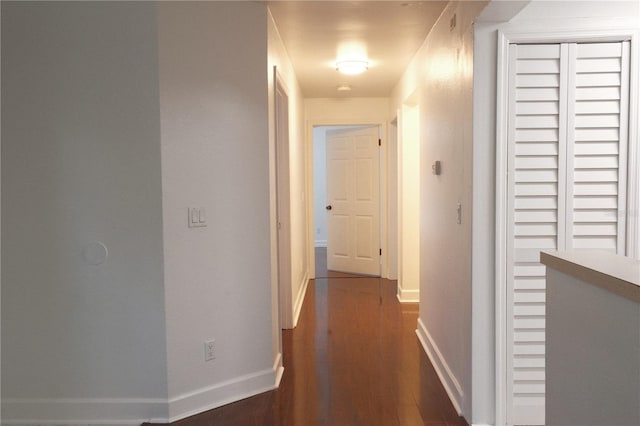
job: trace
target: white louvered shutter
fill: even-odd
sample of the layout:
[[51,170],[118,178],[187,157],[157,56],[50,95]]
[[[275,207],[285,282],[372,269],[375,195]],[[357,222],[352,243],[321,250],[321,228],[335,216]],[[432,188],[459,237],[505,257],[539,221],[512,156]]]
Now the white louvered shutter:
[[508,181],[507,300],[507,420],[509,424],[544,424],[545,371],[545,268],[539,262],[540,250],[561,250],[575,248],[602,248],[624,253],[625,219],[627,106],[628,52],[625,60],[625,43],[586,44],[509,45]]
[[568,206],[567,219],[567,249],[585,249],[596,248],[609,250],[624,255],[625,247],[626,217],[622,213],[626,211],[628,94],[629,68],[629,42],[611,43],[569,44],[568,111],[568,148],[567,199]]
[[566,92],[561,92],[561,79],[566,80],[566,64],[561,62],[561,45],[510,45],[509,102],[509,212],[508,257],[507,328],[507,371],[510,424],[544,424],[545,288],[545,269],[539,262],[539,250],[562,250],[563,219],[565,211],[563,194],[565,190],[562,176],[566,174]]

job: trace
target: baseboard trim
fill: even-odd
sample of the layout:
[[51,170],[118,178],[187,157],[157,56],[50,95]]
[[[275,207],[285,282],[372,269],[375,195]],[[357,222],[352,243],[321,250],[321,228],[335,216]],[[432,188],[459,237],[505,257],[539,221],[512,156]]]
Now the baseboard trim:
[[169,423],[267,391],[278,388],[284,372],[282,353],[277,353],[272,368],[246,375],[176,397],[168,401],[164,399],[142,399],[138,398],[124,399],[92,399],[88,398],[40,399],[22,399],[6,398],[2,400],[2,424],[7,426],[50,425],[138,426],[143,423]]
[[430,360],[458,415],[462,416],[461,402],[464,396],[462,389],[458,381],[452,372],[438,348],[421,319],[419,318],[416,333],[421,343],[423,348]]
[[58,425],[62,424],[69,425],[139,426],[142,422],[167,422],[167,399],[113,398],[4,398],[2,402],[2,425]]
[[315,244],[314,245],[315,247],[319,247],[326,248],[327,246],[327,240],[315,240]]
[[267,369],[235,378],[227,381],[178,396],[169,400],[169,422],[173,422],[234,402],[277,388],[278,377],[282,375],[280,368],[281,362],[277,356],[273,368]]
[[283,357],[281,352],[279,352],[276,357],[275,361],[274,362],[273,369],[275,372],[275,388],[278,388],[280,384],[284,371],[283,361]]
[[305,272],[301,285],[300,284],[300,289],[297,295],[295,305],[294,303],[293,319],[292,328],[295,328],[297,325],[306,293],[309,281],[308,272]]
[[420,293],[418,289],[412,290],[406,290],[398,286],[397,297],[400,303],[419,303],[419,293]]

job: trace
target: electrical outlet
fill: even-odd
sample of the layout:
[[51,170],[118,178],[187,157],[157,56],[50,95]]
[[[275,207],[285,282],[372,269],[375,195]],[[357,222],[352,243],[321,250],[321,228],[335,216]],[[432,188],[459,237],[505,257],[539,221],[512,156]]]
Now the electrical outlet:
[[215,340],[211,340],[209,341],[205,341],[204,344],[204,354],[205,362],[211,361],[215,359]]

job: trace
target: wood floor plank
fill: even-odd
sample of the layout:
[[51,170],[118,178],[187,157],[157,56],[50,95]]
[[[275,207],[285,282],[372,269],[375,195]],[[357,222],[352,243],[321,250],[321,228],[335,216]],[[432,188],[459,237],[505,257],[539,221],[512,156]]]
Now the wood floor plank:
[[173,423],[180,426],[381,426],[468,425],[464,418],[458,416],[415,334],[418,315],[418,304],[400,304],[396,297],[396,282],[378,278],[352,276],[341,274],[334,277],[312,280],[309,284],[298,325],[295,330],[283,330],[283,361],[285,370],[279,389],[268,392]]

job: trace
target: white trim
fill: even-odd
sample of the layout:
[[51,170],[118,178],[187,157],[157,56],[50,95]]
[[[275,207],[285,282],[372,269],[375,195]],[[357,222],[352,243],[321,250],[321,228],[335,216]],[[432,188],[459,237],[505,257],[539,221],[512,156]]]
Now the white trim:
[[315,245],[316,249],[317,247],[326,248],[327,246],[327,240],[315,240]]
[[275,373],[275,388],[279,388],[281,380],[285,370],[283,364],[283,356],[281,352],[279,352],[276,357],[274,362],[273,369]]
[[305,297],[307,288],[309,283],[308,272],[304,276],[294,305],[292,329],[293,327],[294,329],[297,325],[303,304]]
[[508,203],[507,184],[507,130],[508,47],[509,43],[560,43],[620,41],[631,40],[630,96],[629,117],[636,117],[629,120],[629,166],[628,207],[630,219],[627,225],[627,248],[629,256],[640,258],[640,177],[640,150],[638,146],[638,118],[639,99],[638,90],[639,84],[638,71],[640,31],[634,28],[627,29],[531,32],[504,31],[498,30],[497,44],[496,119],[496,231],[495,264],[496,360],[496,425],[508,424],[507,389],[506,375],[507,315],[507,278],[506,271],[507,221],[506,207]]
[[273,367],[264,370],[249,374],[178,396],[169,400],[169,417],[168,422],[173,422],[234,402],[277,388],[278,381],[283,372],[279,353]]
[[[289,92],[276,65],[273,69],[274,93],[274,130],[275,152],[275,185],[276,207],[276,239],[277,243],[276,252],[277,279],[279,292],[280,327],[286,329],[292,328],[293,322],[292,314],[293,310],[292,290],[291,241],[291,214],[290,191],[291,187],[289,174],[290,170],[289,149]],[[279,104],[280,96],[286,101],[286,111],[280,111]],[[282,130],[280,124],[280,117],[282,113],[286,120],[286,125]],[[287,132],[284,138],[278,133],[283,131]]]
[[[618,238],[617,253],[623,255],[627,255],[627,240],[630,240],[627,230],[628,223],[633,221],[629,217],[628,191],[629,187],[628,182],[630,178],[629,172],[632,171],[628,167],[631,162],[628,155],[630,142],[629,135],[629,124],[632,120],[629,114],[630,94],[630,42],[622,42],[622,49],[621,58],[622,64],[620,74],[621,78],[620,91],[620,129],[627,129],[627,132],[619,135],[619,158],[624,160],[619,165],[618,186],[619,184],[618,194],[619,202],[624,202],[625,215],[618,218],[618,228],[617,232]],[[626,104],[627,108],[623,108]]]
[[150,421],[156,421],[163,422],[167,420],[167,403],[166,399],[120,398],[10,398],[2,400],[3,425],[32,425],[55,424],[112,425],[138,425],[143,422]]
[[637,29],[631,28],[623,29],[603,30],[580,30],[558,31],[532,32],[522,32],[510,30],[506,30],[502,32],[508,44],[531,43],[584,43],[607,42],[615,42],[631,40],[636,37]]
[[[271,368],[240,377],[176,397],[168,401],[160,398],[153,399],[137,398],[39,398],[27,399],[11,398],[2,400],[3,425],[68,425],[137,426],[144,422],[161,423],[172,422],[279,387],[284,371],[282,353],[278,353]],[[73,418],[68,414],[73,412]]]
[[[306,194],[310,194],[306,198],[306,203],[307,241],[309,245],[313,242],[315,243],[315,202],[314,179],[314,137],[313,124],[305,119],[304,128],[304,137],[306,161],[306,171],[305,180]],[[307,268],[310,280],[316,278],[315,263],[315,247],[307,247]]]
[[458,415],[462,415],[461,405],[464,395],[461,387],[429,333],[421,319],[419,318],[416,333],[440,380]]
[[400,303],[419,303],[419,297],[420,293],[419,289],[411,290],[406,290],[398,287],[397,298]]
[[495,370],[496,406],[495,411],[496,425],[506,424],[507,401],[506,386],[506,343],[507,339],[506,330],[506,302],[507,298],[506,285],[507,209],[508,202],[507,179],[507,150],[508,90],[508,41],[503,31],[498,31],[497,61],[496,132],[496,211],[495,278],[496,276],[495,298],[496,346],[495,351],[496,363]]
[[629,86],[630,90],[628,120],[628,168],[627,207],[628,211],[627,234],[627,256],[635,258],[640,260],[640,146],[640,123],[638,118],[640,113],[640,31],[636,30],[631,36]]

